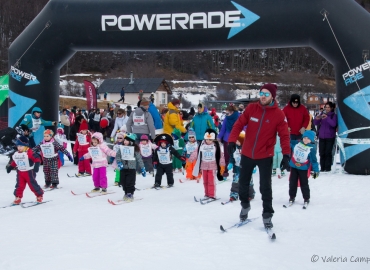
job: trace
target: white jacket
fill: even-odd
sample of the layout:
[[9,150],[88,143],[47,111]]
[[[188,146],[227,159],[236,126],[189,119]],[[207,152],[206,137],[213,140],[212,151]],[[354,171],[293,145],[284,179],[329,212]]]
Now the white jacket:
[[127,128],[126,127],[126,124],[128,120],[129,116],[128,118],[127,115],[120,118],[118,117],[116,117],[113,131],[112,132],[110,137],[113,138],[115,137],[117,131],[121,129],[123,127]]

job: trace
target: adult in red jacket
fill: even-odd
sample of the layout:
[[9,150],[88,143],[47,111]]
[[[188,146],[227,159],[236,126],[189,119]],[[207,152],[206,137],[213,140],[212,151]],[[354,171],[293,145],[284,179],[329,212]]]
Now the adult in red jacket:
[[239,134],[247,124],[247,126],[244,143],[243,143],[240,167],[239,186],[239,194],[242,208],[240,215],[240,220],[244,222],[247,218],[250,210],[249,193],[248,195],[250,181],[254,167],[258,166],[260,174],[260,191],[262,195],[263,205],[263,222],[266,228],[272,228],[272,224],[271,219],[274,212],[272,205],[272,190],[271,185],[272,163],[277,134],[279,135],[282,152],[284,156],[281,165],[281,169],[285,169],[289,168],[289,164],[290,144],[288,126],[283,112],[279,109],[275,100],[277,88],[276,84],[264,84],[260,90],[260,98],[259,102],[249,104],[243,113],[235,123],[232,129],[228,140],[229,144],[228,148],[229,154],[234,152],[235,147],[235,143],[238,138]]
[[309,123],[310,119],[310,117],[307,108],[303,105],[301,104],[300,100],[300,96],[297,94],[292,94],[290,100],[289,104],[284,107],[283,111],[287,119],[289,129],[290,133],[290,139],[293,140],[298,140],[302,139],[302,135],[305,131],[305,130]]

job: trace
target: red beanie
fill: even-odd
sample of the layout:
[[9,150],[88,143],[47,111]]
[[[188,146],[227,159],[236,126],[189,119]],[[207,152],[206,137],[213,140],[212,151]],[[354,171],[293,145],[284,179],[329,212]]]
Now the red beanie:
[[179,105],[180,105],[180,100],[175,98],[175,100],[174,98],[171,102],[174,106]]
[[105,127],[109,126],[109,119],[107,117],[103,117],[100,122],[100,127],[103,128],[107,128]]
[[88,130],[88,125],[86,121],[87,120],[82,120],[81,124],[80,125],[79,132],[81,132],[81,130]]
[[275,99],[276,96],[277,86],[276,84],[272,84],[268,83],[269,84],[265,84],[260,88],[260,92],[263,89],[265,89],[269,91],[274,99]]

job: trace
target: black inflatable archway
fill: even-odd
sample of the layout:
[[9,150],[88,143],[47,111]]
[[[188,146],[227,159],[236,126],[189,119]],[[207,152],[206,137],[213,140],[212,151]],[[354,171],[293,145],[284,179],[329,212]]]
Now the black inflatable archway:
[[370,25],[370,15],[352,0],[236,0],[236,2],[227,0],[125,0],[51,0],[37,17],[13,43],[9,49],[9,61],[11,70],[9,112],[9,126],[15,126],[34,105],[42,108],[46,119],[57,119],[60,68],[78,51],[147,50],[185,50],[296,47],[311,46],[335,66],[336,75],[339,123],[339,132],[344,144],[345,170],[353,174],[370,174],[370,143],[363,139],[370,138],[370,111],[369,105],[370,83],[369,62],[363,58],[363,50],[369,50],[370,40],[368,25]]

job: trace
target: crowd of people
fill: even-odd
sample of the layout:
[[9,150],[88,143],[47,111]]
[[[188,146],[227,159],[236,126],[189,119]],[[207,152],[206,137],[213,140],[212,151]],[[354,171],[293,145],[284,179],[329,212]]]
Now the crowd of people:
[[[70,110],[62,109],[59,124],[41,119],[42,110],[36,106],[22,123],[23,135],[17,138],[16,143],[18,150],[13,157],[13,162],[6,166],[9,174],[14,168],[18,172],[14,204],[20,204],[27,183],[35,194],[39,203],[43,201],[43,189],[59,187],[58,169],[64,164],[64,155],[78,166],[76,176],[92,176],[94,186],[91,192],[107,193],[107,168],[110,163],[116,172],[115,185],[122,187],[124,194],[123,200],[130,202],[134,200],[136,175],[140,174],[145,178],[148,172],[155,175],[153,188],[162,188],[162,176],[166,174],[168,188],[174,185],[174,173],[185,171],[187,180],[203,181],[204,191],[204,200],[216,200],[216,180],[225,181],[233,173],[230,194],[230,201],[241,200],[240,220],[245,221],[251,208],[250,202],[255,196],[252,174],[259,168],[259,185],[263,203],[263,222],[266,228],[272,228],[272,218],[273,214],[271,178],[279,171],[281,176],[285,176],[285,170],[290,171],[289,202],[294,203],[299,182],[305,204],[310,202],[309,177],[317,178],[320,172],[330,172],[333,161],[333,150],[338,119],[335,113],[335,104],[327,102],[322,110],[312,117],[297,94],[293,94],[289,103],[281,110],[276,99],[277,89],[276,84],[265,84],[260,89],[258,102],[237,106],[231,103],[222,107],[222,112],[218,113],[214,107],[209,111],[205,104],[199,103],[196,111],[193,107],[188,111],[180,110],[181,100],[174,98],[169,102],[167,108],[160,111],[154,106],[152,97],[145,97],[139,93],[140,100],[135,108],[128,106],[124,109],[109,103],[107,108],[87,111],[74,107]],[[45,130],[43,140],[36,145],[32,138],[32,133],[36,131],[40,125],[48,126],[57,125],[56,135],[50,128]],[[45,185],[41,189],[36,180],[36,175],[41,162],[45,176]],[[316,149],[317,139],[319,143],[320,167],[316,158]],[[66,150],[66,143],[71,143],[72,154]]]

